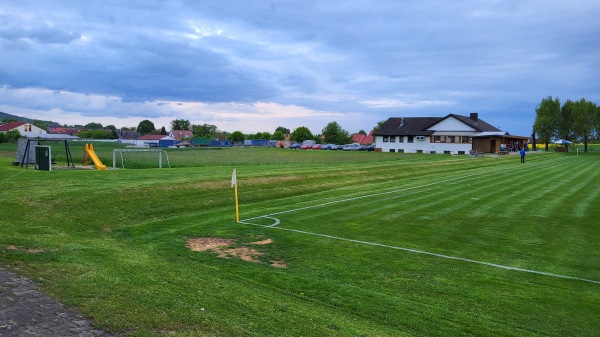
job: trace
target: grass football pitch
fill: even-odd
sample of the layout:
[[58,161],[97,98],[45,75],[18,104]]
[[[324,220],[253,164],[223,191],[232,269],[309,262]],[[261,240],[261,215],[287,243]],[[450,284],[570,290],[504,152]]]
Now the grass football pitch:
[[[10,166],[11,157],[0,157],[0,266],[34,279],[44,291],[92,318],[99,329],[136,336],[444,336],[453,335],[504,336],[596,336],[600,328],[600,248],[600,155],[539,153],[528,155],[524,165],[517,156],[473,158],[461,156],[256,149],[196,150],[169,152],[172,169],[133,169],[101,171],[63,169],[45,172]],[[231,172],[237,169],[241,222],[236,224]],[[94,146],[105,161],[110,152]]]

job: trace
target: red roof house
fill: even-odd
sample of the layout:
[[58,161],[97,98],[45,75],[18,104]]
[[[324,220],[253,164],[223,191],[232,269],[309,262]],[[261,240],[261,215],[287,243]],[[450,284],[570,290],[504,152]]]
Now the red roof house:
[[354,143],[358,143],[361,145],[370,145],[374,142],[373,133],[372,129],[368,135],[360,134],[353,134],[352,137],[352,142]]
[[169,135],[177,140],[192,140],[194,137],[192,131],[186,130],[171,130],[169,134]]
[[5,132],[13,130],[19,131],[22,135],[27,134],[47,134],[46,130],[40,128],[28,122],[10,122],[0,126],[0,132]]

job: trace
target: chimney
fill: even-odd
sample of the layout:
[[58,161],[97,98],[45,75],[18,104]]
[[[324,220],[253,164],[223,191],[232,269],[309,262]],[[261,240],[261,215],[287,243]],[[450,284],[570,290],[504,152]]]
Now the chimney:
[[477,122],[478,120],[478,113],[470,113],[470,119],[471,119]]

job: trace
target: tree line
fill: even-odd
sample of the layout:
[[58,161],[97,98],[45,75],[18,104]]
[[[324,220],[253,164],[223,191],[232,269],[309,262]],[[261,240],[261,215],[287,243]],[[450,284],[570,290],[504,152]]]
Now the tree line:
[[[243,142],[245,140],[262,139],[271,140],[285,140],[288,134],[290,140],[301,143],[307,140],[313,140],[318,143],[324,143],[345,144],[351,142],[351,134],[340,126],[337,122],[329,122],[321,131],[321,133],[313,134],[307,126],[300,126],[292,131],[288,128],[281,126],[277,127],[273,133],[267,132],[258,132],[254,134],[245,134],[240,131],[228,132],[219,130],[216,125],[208,124],[191,124],[189,120],[181,119],[176,119],[170,122],[171,130],[186,130],[191,131],[195,138],[204,138],[224,140],[228,140],[235,143]],[[141,120],[137,127],[124,127],[119,130],[113,125],[104,126],[100,123],[89,123],[85,125],[61,126],[67,128],[80,128],[84,129],[75,135],[81,138],[98,139],[118,139],[118,131],[132,131],[137,132],[141,135],[152,134],[157,134],[168,135],[165,127],[157,129],[151,120]],[[0,133],[0,142],[5,141],[17,140],[20,136],[17,130],[14,135],[10,134],[6,135]],[[41,123],[33,124],[43,129],[47,129],[48,125]],[[4,119],[0,124],[16,121],[11,119]],[[359,133],[366,134],[365,130],[360,130]],[[377,128],[382,124],[383,121],[378,123]]]
[[572,141],[584,143],[584,152],[588,152],[588,143],[592,140],[597,139],[600,135],[600,107],[595,103],[582,98],[577,101],[567,100],[561,105],[559,98],[549,96],[541,100],[540,104],[536,106],[536,117],[533,128],[533,139],[537,135],[539,141],[545,143],[545,150],[548,151],[548,144],[554,139],[562,139]]
[[[208,124],[198,125],[191,124],[188,120],[176,119],[171,122],[171,126],[172,130],[185,130],[192,131],[195,137],[228,140],[235,143],[239,143],[245,140],[261,139],[262,140],[286,140],[286,135],[290,134],[290,140],[302,143],[306,140],[313,140],[318,143],[324,142],[326,143],[345,144],[351,142],[351,136],[349,132],[345,130],[336,122],[330,122],[322,129],[320,134],[313,134],[307,126],[300,126],[292,131],[288,128],[281,126],[277,127],[273,133],[267,132],[258,132],[254,134],[245,134],[240,131],[235,131],[231,133],[220,131],[216,126]],[[155,128],[151,121],[145,120],[138,125],[137,131],[141,134],[156,132]],[[365,130],[361,130],[360,133],[366,134]]]

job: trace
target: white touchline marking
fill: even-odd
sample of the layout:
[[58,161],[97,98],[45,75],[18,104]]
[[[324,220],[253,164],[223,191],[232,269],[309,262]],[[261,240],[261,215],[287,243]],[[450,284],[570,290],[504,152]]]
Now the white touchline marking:
[[333,204],[338,203],[373,197],[383,195],[396,193],[430,186],[444,183],[457,180],[479,175],[486,174],[489,172],[480,172],[482,173],[477,173],[449,179],[417,186],[410,187],[397,190],[390,191],[361,196],[339,200],[332,201],[316,205],[313,205],[295,209],[282,211],[264,215],[246,219],[243,220],[246,221],[262,218],[269,218],[273,219],[272,216],[282,214],[294,212],[314,208],[321,207]]
[[570,276],[527,269],[480,261],[464,258],[424,251],[420,250],[377,243],[340,237],[324,234],[315,233],[311,232],[281,227],[276,227],[272,225],[268,226],[260,225],[244,221],[240,221],[240,223],[256,226],[276,229],[294,232],[303,234],[316,236],[361,244],[386,248],[404,251],[414,253],[428,255],[448,259],[455,260],[489,266],[509,270],[524,272],[541,275],[574,280],[597,284],[600,284],[600,281],[593,280]]
[[[240,223],[267,228],[272,228],[310,235],[318,236],[338,240],[381,247],[444,258],[494,267],[508,270],[512,270],[547,276],[581,281],[600,285],[600,281],[593,280],[564,275],[508,266],[458,257],[446,255],[409,248],[394,246],[371,242],[345,238],[293,229],[278,227],[281,222],[278,218],[272,217],[275,215],[287,213],[330,205],[331,204],[349,201],[376,196],[395,193],[434,185],[484,174],[488,174],[490,172],[481,172],[441,181],[397,190],[378,193],[329,202],[290,210],[273,213],[256,217],[240,220]],[[261,225],[250,222],[249,221],[261,218],[266,218],[276,221],[270,225]],[[546,165],[546,163],[541,163],[537,165]]]

